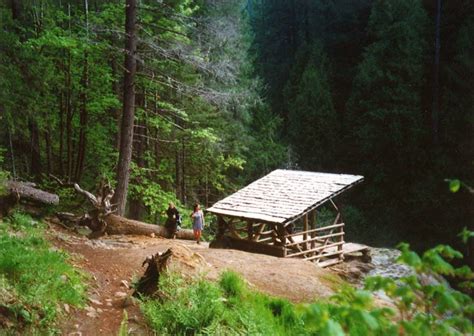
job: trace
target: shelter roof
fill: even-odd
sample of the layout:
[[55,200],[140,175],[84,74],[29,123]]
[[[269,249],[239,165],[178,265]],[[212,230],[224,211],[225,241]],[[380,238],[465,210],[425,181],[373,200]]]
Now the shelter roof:
[[278,169],[259,179],[213,205],[206,211],[216,214],[253,220],[276,223],[286,223],[298,218],[358,183],[363,181],[363,176],[342,174],[336,174],[302,171]]

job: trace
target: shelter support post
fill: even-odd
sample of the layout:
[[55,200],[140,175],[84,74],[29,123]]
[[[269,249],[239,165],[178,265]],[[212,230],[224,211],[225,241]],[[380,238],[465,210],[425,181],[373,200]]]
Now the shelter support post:
[[[316,210],[314,210],[310,212],[310,229],[313,230],[316,228]],[[316,242],[314,239],[316,237],[316,233],[315,231],[311,231],[310,235],[311,239],[311,244],[310,242],[311,248],[312,251],[315,248]]]
[[227,224],[223,217],[219,215],[218,217],[217,215],[217,230],[216,239],[222,239],[227,229]]
[[276,227],[278,238],[280,241],[279,245],[283,248],[283,257],[286,257],[286,253],[287,253],[285,245],[286,245],[286,229],[283,224],[277,224]]
[[[344,260],[344,253],[343,249],[344,239],[344,227],[342,224],[339,229],[340,236],[338,237],[339,239],[340,245],[337,246],[337,251],[339,252],[339,256],[338,257],[341,262]],[[340,219],[340,216],[339,217]],[[342,220],[341,221],[342,223]]]
[[253,239],[253,222],[249,220],[246,221],[247,225],[247,239],[250,241],[254,240]]
[[309,246],[308,245],[308,232],[307,234],[308,228],[308,213],[306,213],[303,218],[303,232],[304,230],[303,237],[304,244],[303,246],[304,250],[308,250]]

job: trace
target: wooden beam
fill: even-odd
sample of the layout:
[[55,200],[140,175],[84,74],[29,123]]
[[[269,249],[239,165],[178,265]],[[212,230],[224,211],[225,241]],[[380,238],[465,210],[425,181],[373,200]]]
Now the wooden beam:
[[[331,229],[342,227],[346,224],[342,223],[338,223],[340,224],[336,224],[324,227],[317,228],[310,230],[306,231],[306,233],[317,232],[325,231]],[[291,237],[297,236],[302,234],[305,232],[296,232],[298,233],[288,234],[287,233],[286,238]]]
[[[330,252],[325,254],[323,253],[307,258],[304,259],[311,261],[312,260],[318,260],[322,258],[332,257],[335,256],[339,255],[339,252],[337,251],[333,252]],[[336,258],[336,260],[338,260],[343,261],[339,258]]]
[[304,243],[303,248],[304,250],[308,250],[309,249],[308,240],[308,229],[309,231],[308,224],[308,214],[305,214],[303,218],[303,239]]
[[[312,238],[310,238],[303,242],[295,242],[286,244],[287,247],[297,245],[301,243],[305,243],[306,244],[310,242],[316,242],[319,240],[327,239],[337,237],[344,236],[344,233],[338,232],[337,233],[327,234],[329,235],[320,236]],[[340,238],[339,239],[340,241]]]
[[276,226],[276,228],[278,235],[279,240],[280,238],[280,242],[279,244],[283,249],[283,257],[285,257],[287,252],[286,247],[285,249],[286,241],[286,230],[283,224],[280,224]]
[[330,266],[337,264],[341,262],[339,259],[332,258],[321,262],[318,262],[317,265],[322,268]]
[[253,240],[253,228],[252,221],[248,220],[247,223],[247,239],[249,240]]
[[[315,231],[313,231],[316,227],[316,210],[313,210],[310,214],[310,224],[311,232],[310,234],[311,238],[314,238],[316,234]],[[311,249],[314,249],[315,245],[316,242],[313,239],[311,242]]]
[[227,223],[223,217],[223,216],[218,215],[217,218],[217,226],[218,226],[216,235],[216,239],[219,239],[223,237],[225,233],[228,228]]
[[266,224],[264,223],[260,223],[258,227],[257,231],[253,236],[252,240],[255,241],[257,241],[260,237],[260,236],[262,233],[264,229]]
[[242,239],[237,239],[233,237],[228,237],[229,241],[229,244],[231,248],[245,251],[255,253],[265,254],[274,256],[279,257],[285,257],[285,248],[281,246],[277,246],[250,241]]
[[256,241],[256,242],[263,243],[270,241],[273,241],[274,240],[274,236],[271,237],[263,238]]
[[238,232],[237,231],[233,222],[233,220],[231,220],[226,224],[228,224],[228,228],[229,232],[233,237],[238,239],[242,239]]
[[283,246],[285,245],[286,241],[286,230],[284,226],[285,225],[280,224],[278,225],[276,225],[276,231],[280,240],[280,244]]
[[[339,253],[339,260],[342,261],[344,260],[343,245],[342,243],[341,245],[337,247],[337,249]],[[340,242],[344,242],[344,226],[341,226],[339,229],[340,239],[339,237]]]
[[[335,247],[341,245],[343,245],[344,242],[336,242],[336,243],[320,246],[308,251],[304,251],[296,253],[291,254],[287,254],[287,257],[294,257],[306,254],[306,253],[313,252],[323,251],[328,248]],[[339,253],[337,250],[336,254],[340,254]]]

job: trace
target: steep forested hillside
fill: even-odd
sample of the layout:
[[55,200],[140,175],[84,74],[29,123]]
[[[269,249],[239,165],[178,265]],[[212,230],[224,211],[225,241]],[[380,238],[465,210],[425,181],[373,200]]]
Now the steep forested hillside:
[[345,209],[351,237],[375,244],[390,244],[402,240],[409,241],[420,249],[439,241],[452,242],[462,227],[473,225],[472,196],[466,191],[454,196],[449,193],[445,179],[457,177],[469,185],[473,177],[473,91],[472,87],[474,23],[474,7],[471,1],[428,1],[414,0],[392,1],[283,1],[254,1],[250,10],[252,29],[255,35],[251,49],[256,54],[255,71],[263,80],[271,111],[282,119],[281,137],[291,151],[291,164],[303,169],[358,173],[367,177],[364,186],[358,194],[350,197],[356,201]]

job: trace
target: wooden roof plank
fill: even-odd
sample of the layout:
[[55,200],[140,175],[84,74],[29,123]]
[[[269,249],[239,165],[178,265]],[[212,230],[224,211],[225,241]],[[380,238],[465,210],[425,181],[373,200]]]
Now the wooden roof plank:
[[363,180],[363,176],[340,174],[332,174],[278,169],[218,202],[208,209],[209,212],[228,216],[260,220],[275,223],[282,223],[294,220],[344,191]]

